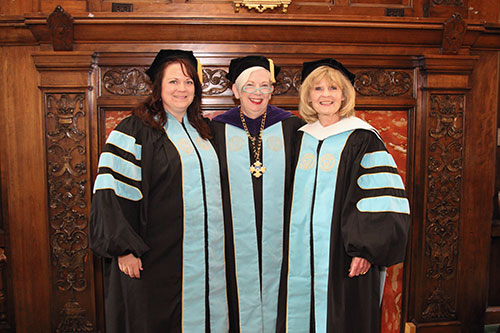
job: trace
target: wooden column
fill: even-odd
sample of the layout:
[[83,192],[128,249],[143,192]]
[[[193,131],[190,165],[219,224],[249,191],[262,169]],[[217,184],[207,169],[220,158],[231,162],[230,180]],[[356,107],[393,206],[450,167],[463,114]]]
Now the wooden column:
[[96,332],[96,303],[95,299],[92,257],[88,245],[88,219],[91,190],[89,151],[90,140],[89,129],[89,106],[94,98],[90,83],[92,78],[92,53],[87,52],[34,53],[35,65],[41,76],[42,105],[45,123],[44,130],[47,176],[48,208],[48,233],[51,256],[51,302],[50,307],[52,331],[63,332]]
[[[469,189],[470,185],[465,186],[471,168],[481,169],[481,165],[475,165],[466,159],[473,143],[474,132],[469,130],[479,118],[474,117],[476,111],[472,102],[471,75],[478,57],[468,56],[429,55],[422,58],[420,63],[421,79],[419,93],[420,106],[417,110],[415,160],[417,162],[412,207],[412,227],[411,262],[409,283],[408,320],[414,323],[418,332],[459,332],[463,329],[480,332],[480,319],[462,311],[470,295],[470,285],[475,278],[469,268],[464,272],[467,262],[474,254],[470,251],[475,247],[463,234],[470,234],[476,221],[467,211],[475,196],[480,197],[482,193]],[[477,267],[477,273],[485,271],[486,266]]]

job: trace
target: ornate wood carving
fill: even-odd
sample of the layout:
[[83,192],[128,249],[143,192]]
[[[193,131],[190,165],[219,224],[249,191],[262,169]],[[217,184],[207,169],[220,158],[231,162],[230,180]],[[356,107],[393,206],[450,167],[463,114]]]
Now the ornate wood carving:
[[61,317],[57,332],[86,332],[91,331],[93,326],[84,316],[84,311],[75,299],[76,294],[87,289],[87,279],[85,267],[89,252],[87,230],[88,219],[86,195],[87,189],[87,154],[85,126],[85,95],[81,93],[66,94],[62,93],[45,94],[46,108],[46,147],[47,153],[49,197],[49,219],[51,230],[50,240],[53,264],[55,268],[55,286],[58,292],[63,293],[59,300],[68,299],[61,312]]
[[131,68],[115,68],[106,70],[102,78],[103,86],[106,91],[114,95],[127,96],[133,95],[134,96],[148,96],[151,92],[150,83],[149,79],[145,73],[146,68],[139,68],[133,67]]
[[463,154],[463,138],[465,99],[465,95],[445,95],[435,94],[430,97],[428,164],[428,190],[425,229],[425,254],[428,258],[426,270],[426,276],[432,283],[434,290],[426,299],[422,316],[423,320],[456,320],[456,302],[455,293],[447,294],[447,290],[455,290],[456,277],[457,273],[459,224],[460,219]]
[[64,10],[61,6],[57,6],[56,8],[48,18],[47,20],[51,35],[52,43],[54,51],[73,51],[73,41],[74,35],[73,22],[73,18],[67,13]]
[[412,77],[407,72],[390,70],[376,70],[372,71],[357,72],[354,84],[355,89],[358,94],[365,96],[399,96],[404,95],[412,91]]
[[[146,68],[130,67],[125,68],[120,68],[104,69],[104,73],[102,77],[102,84],[105,91],[109,94],[123,96],[148,96],[151,92],[151,84],[145,73]],[[231,85],[230,81],[226,79],[227,70],[218,68],[210,69],[203,69],[203,95],[210,96],[224,95],[231,89]],[[273,95],[281,95],[290,94],[297,95],[297,92],[300,87],[300,70],[294,71],[282,70],[278,76]]]
[[66,303],[61,311],[61,320],[56,330],[56,333],[75,332],[94,332],[93,325],[87,320],[85,316],[85,311],[73,297],[69,302]]
[[441,51],[444,54],[458,54],[459,51],[463,43],[466,31],[467,31],[467,24],[459,13],[456,13],[444,23]]
[[203,69],[203,94],[209,96],[220,95],[227,91],[231,89],[231,85],[230,81],[226,77],[227,71],[220,69]]

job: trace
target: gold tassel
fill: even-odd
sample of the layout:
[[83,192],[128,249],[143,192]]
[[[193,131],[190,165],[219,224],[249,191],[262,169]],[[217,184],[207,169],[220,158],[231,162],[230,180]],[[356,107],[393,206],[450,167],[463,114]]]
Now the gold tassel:
[[202,65],[199,59],[197,59],[197,73],[201,84],[203,85],[203,78]]
[[271,76],[271,82],[274,83],[276,82],[274,70],[274,64],[272,59],[268,59],[269,63],[270,72]]

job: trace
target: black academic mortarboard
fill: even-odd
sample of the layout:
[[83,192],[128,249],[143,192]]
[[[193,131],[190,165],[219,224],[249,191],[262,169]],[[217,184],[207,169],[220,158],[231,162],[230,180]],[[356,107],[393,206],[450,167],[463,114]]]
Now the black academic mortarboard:
[[301,82],[303,82],[308,75],[317,68],[321,66],[328,66],[335,69],[339,70],[343,75],[347,77],[351,84],[354,84],[355,75],[351,72],[339,62],[332,58],[324,58],[326,59],[315,60],[317,61],[304,62],[303,64]]
[[163,49],[158,52],[153,62],[150,67],[146,72],[146,73],[150,78],[153,83],[158,71],[165,62],[171,59],[177,59],[181,58],[186,60],[190,62],[198,72],[198,62],[192,51],[188,51],[172,49]]
[[271,72],[271,80],[273,83],[280,70],[280,67],[275,65],[272,60],[262,56],[253,55],[244,57],[232,59],[229,66],[229,70],[225,77],[232,83],[236,83],[235,82],[238,77],[243,71],[247,69],[255,66],[259,66],[264,68]]

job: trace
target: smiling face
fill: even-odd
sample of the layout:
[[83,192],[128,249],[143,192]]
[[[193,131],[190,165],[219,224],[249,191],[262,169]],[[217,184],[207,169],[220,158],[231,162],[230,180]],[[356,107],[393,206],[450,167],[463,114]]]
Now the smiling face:
[[181,121],[186,112],[189,105],[193,102],[195,90],[194,80],[191,77],[187,76],[187,70],[179,63],[172,63],[165,68],[162,81],[161,96],[164,109],[171,114],[178,120]]
[[320,123],[324,126],[330,125],[340,120],[340,117],[338,113],[342,105],[342,101],[344,100],[343,92],[338,85],[332,82],[325,77],[323,77],[320,81],[316,82],[311,88],[309,94],[309,102],[312,107],[317,113]]
[[[236,98],[240,99],[241,107],[242,112],[248,117],[254,119],[263,114],[267,109],[267,107],[272,95],[271,93],[263,93],[259,90],[253,93],[248,93],[242,90],[240,93],[234,84],[232,89]],[[270,72],[263,68],[253,71],[250,75],[248,81],[244,85],[244,87],[253,87],[257,88],[266,87],[272,87],[270,79]]]

